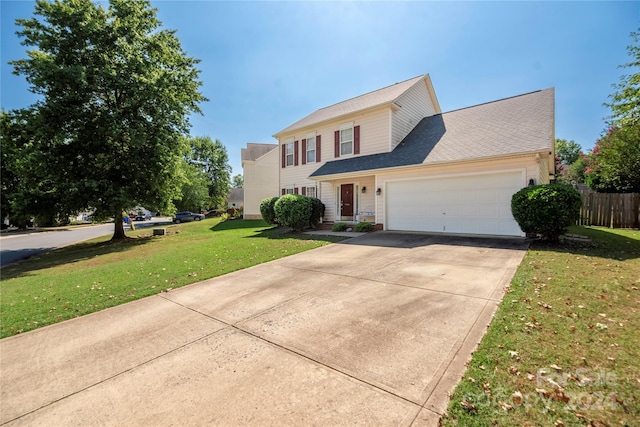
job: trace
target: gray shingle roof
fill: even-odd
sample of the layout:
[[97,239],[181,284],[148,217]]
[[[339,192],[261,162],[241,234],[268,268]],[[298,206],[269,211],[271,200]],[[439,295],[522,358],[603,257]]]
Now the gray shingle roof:
[[453,162],[551,150],[553,142],[554,112],[554,89],[543,90],[423,118],[392,152],[355,157],[327,162],[309,176],[317,177],[363,171],[414,165]]
[[334,119],[351,113],[382,105],[391,103],[420,80],[427,78],[427,73],[405,81],[352,98],[327,107],[322,108],[310,114],[277,133],[274,136],[300,129],[310,125],[319,123]]
[[277,148],[279,144],[254,143],[247,143],[247,148],[241,148],[241,161],[254,161],[261,157],[272,150]]

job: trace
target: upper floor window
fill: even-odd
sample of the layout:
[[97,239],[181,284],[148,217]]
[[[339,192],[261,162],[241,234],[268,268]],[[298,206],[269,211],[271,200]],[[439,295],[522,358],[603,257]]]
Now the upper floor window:
[[306,141],[306,163],[312,163],[316,161],[316,137],[313,133],[312,135],[308,135]]
[[360,154],[360,125],[354,125],[354,122],[348,122],[342,124],[339,129],[334,132],[334,156],[337,158],[344,155],[356,155]]
[[342,155],[353,154],[353,127],[348,128],[340,130],[340,154]]
[[294,144],[292,141],[291,143],[287,143],[285,146],[286,158],[286,166],[293,166],[294,164]]

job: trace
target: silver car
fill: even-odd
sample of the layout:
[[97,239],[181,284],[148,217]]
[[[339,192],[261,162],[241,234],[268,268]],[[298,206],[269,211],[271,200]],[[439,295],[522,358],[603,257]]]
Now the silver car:
[[189,212],[178,212],[173,219],[174,223],[178,224],[182,222],[196,221],[200,221],[206,217],[202,214],[195,213]]

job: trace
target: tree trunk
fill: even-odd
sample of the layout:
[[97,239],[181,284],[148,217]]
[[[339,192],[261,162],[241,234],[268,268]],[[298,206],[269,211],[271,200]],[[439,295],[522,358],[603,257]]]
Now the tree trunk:
[[118,212],[117,210],[114,220],[114,233],[111,240],[112,241],[122,240],[126,238],[124,230],[123,217],[122,208]]

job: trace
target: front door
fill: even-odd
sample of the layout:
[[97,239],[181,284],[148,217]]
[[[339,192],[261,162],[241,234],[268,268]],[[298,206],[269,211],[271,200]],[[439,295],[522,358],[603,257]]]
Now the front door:
[[354,212],[354,184],[344,184],[340,186],[340,199],[341,203],[340,212],[341,217],[352,217],[350,218],[341,218],[344,219],[352,219]]

